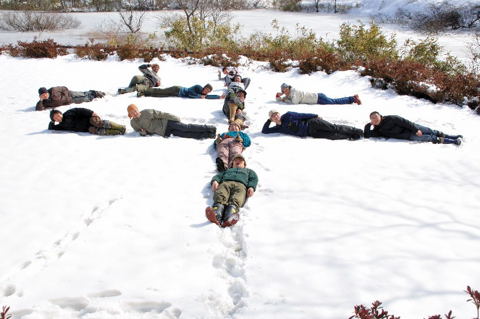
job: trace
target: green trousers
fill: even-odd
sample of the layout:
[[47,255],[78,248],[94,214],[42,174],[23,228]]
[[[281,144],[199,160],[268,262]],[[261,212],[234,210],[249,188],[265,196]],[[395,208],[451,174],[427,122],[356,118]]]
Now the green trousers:
[[171,86],[173,87],[163,88],[165,89],[157,88],[146,88],[143,92],[145,96],[162,97],[178,97],[179,95],[180,90],[181,86]]
[[225,205],[235,205],[240,208],[244,205],[246,200],[247,190],[245,185],[239,182],[233,181],[225,181],[220,184],[218,188],[214,194],[214,203],[217,203]]

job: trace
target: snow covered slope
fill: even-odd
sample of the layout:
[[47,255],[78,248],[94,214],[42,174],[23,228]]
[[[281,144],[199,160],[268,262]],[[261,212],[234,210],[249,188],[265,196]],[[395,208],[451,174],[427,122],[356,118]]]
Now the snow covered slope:
[[[266,70],[260,62],[243,67],[242,72],[253,79],[246,98],[252,146],[245,151],[248,167],[256,171],[260,180],[257,192],[242,211],[241,222],[231,229],[221,229],[205,220],[204,207],[212,202],[209,181],[215,173],[212,141],[140,136],[130,128],[125,107],[134,102],[142,109],[153,108],[179,115],[185,122],[214,124],[221,133],[228,128],[221,110],[223,101],[141,97],[130,94],[115,96],[116,89],[127,84],[141,62],[88,61],[69,56],[52,59],[23,59],[0,56],[0,67],[5,79],[0,84],[0,159],[0,244],[0,304],[10,305],[17,318],[81,318],[85,319],[134,318],[348,318],[357,304],[381,300],[390,312],[407,319],[422,318],[452,309],[458,318],[470,317],[474,312],[463,291],[469,285],[479,289],[480,237],[479,233],[480,139],[478,135],[479,116],[450,105],[433,105],[426,101],[370,88],[369,82],[352,71],[327,74],[300,75],[294,71],[281,74]],[[392,140],[331,141],[260,134],[270,108],[285,111],[313,112],[332,122],[363,128],[371,111],[399,115],[433,128],[466,136],[463,146],[421,144]],[[64,85],[74,90],[98,89],[111,94],[105,98],[81,106],[93,109],[103,117],[127,125],[127,135],[110,137],[47,131],[48,111],[33,112],[38,87]],[[282,81],[309,91],[317,91],[336,97],[359,93],[364,103],[360,106],[286,106],[273,101]],[[218,93],[222,88],[214,67],[191,65],[167,57],[161,64],[162,87],[211,83]],[[73,106],[62,106],[62,112]]]

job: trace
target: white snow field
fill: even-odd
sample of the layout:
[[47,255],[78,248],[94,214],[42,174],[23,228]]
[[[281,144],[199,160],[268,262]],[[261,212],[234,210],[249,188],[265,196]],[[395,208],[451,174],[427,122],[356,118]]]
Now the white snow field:
[[[133,93],[115,97],[116,89],[127,85],[142,61],[83,61],[72,55],[51,59],[23,59],[1,55],[0,64],[4,80],[0,82],[0,134],[1,138],[0,195],[0,305],[10,305],[16,319],[63,318],[101,319],[120,318],[283,318],[328,319],[349,318],[355,305],[381,300],[389,312],[406,319],[423,318],[453,310],[458,319],[475,315],[464,291],[467,285],[480,289],[480,205],[478,190],[480,185],[479,118],[466,108],[429,102],[370,88],[369,81],[353,71],[299,75],[296,70],[281,74],[268,71],[263,63],[251,62],[240,69],[251,78],[246,107],[251,124],[247,130],[253,145],[245,150],[247,165],[259,174],[258,190],[241,211],[241,222],[226,230],[206,221],[203,208],[212,203],[209,182],[215,173],[213,141],[154,136],[141,137],[130,127],[125,107],[134,102],[142,109],[153,108],[179,115],[184,122],[213,124],[221,134],[228,127],[221,110],[223,100],[139,97]],[[394,140],[335,141],[260,133],[270,109],[316,113],[332,122],[363,128],[371,111],[400,115],[415,122],[449,133],[465,135],[461,147]],[[126,136],[106,136],[48,131],[49,111],[34,112],[38,87],[64,85],[73,90],[99,89],[110,94],[88,104],[61,106],[62,112],[73,107],[89,107],[105,118],[127,125]],[[218,93],[223,89],[215,67],[188,64],[168,57],[161,64],[162,87],[211,83]],[[334,98],[359,93],[363,105],[281,105],[273,100],[283,81],[304,90],[324,93]]]

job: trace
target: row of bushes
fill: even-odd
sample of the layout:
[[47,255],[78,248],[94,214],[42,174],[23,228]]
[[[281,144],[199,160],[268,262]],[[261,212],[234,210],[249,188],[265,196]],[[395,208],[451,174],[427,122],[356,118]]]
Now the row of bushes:
[[[370,307],[362,305],[354,306],[354,315],[348,319],[400,319],[400,317],[391,314],[382,307],[382,303],[378,301],[374,301]],[[467,285],[467,290],[465,291],[469,296],[471,298],[466,301],[471,303],[476,307],[476,316],[472,319],[480,319],[480,292],[476,290],[471,289],[471,287]],[[444,319],[455,319],[451,310],[446,314],[443,315]],[[442,315],[435,315],[427,317],[429,319],[442,319]]]
[[[371,308],[363,305],[358,305],[354,307],[354,314],[348,319],[400,319],[400,317],[393,315],[389,314],[388,311],[384,310],[380,301],[373,302]],[[476,308],[476,317],[472,319],[480,319],[480,292],[476,290],[471,289],[471,287],[467,285],[467,289],[465,292],[471,297],[467,301],[473,303]],[[2,312],[0,312],[0,319],[8,319],[12,317],[8,312],[11,307],[3,306],[2,308]],[[445,319],[454,319],[451,309],[447,314],[444,315]],[[427,317],[429,319],[442,319],[442,315],[435,315]]]
[[116,53],[121,60],[125,59],[142,58],[147,62],[166,53],[178,58],[189,56],[206,65],[223,66],[237,64],[241,55],[260,61],[268,61],[273,71],[282,72],[298,66],[300,72],[306,74],[318,71],[323,71],[329,74],[339,70],[357,69],[362,76],[371,76],[372,86],[384,89],[390,88],[401,94],[424,98],[434,102],[449,102],[460,106],[469,105],[472,109],[478,107],[480,94],[480,75],[474,72],[474,66],[468,68],[453,57],[448,55],[444,60],[440,58],[441,49],[436,40],[428,37],[420,41],[407,40],[399,50],[395,36],[386,37],[377,25],[373,24],[369,26],[343,24],[340,29],[340,39],[331,43],[318,38],[312,31],[302,27],[297,27],[297,33],[294,37],[273,21],[274,33],[259,33],[251,35],[248,39],[242,39],[235,41],[227,41],[225,45],[201,47],[194,51],[174,49],[170,47],[160,47],[154,43],[154,38],[146,38],[132,34],[123,37],[116,35],[112,36],[107,43],[96,43],[92,40],[83,46],[71,47],[60,46],[52,40],[42,41],[24,42],[0,48],[13,56],[34,57],[47,57],[51,58],[67,53],[67,49],[72,49],[78,56],[96,60],[103,60]]

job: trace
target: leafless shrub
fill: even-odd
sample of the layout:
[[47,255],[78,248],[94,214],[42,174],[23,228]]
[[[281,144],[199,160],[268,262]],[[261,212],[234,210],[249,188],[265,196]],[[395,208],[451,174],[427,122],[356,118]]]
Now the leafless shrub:
[[28,11],[24,11],[22,12],[9,12],[1,15],[0,29],[7,30],[24,32],[33,31],[50,31],[77,28],[80,24],[79,20],[75,19],[71,16],[64,14]]
[[138,0],[137,1],[131,0],[127,0],[124,7],[118,11],[121,21],[120,25],[130,33],[138,33],[141,29],[143,24],[146,11],[143,9],[141,11],[135,11],[136,7],[139,1],[142,3],[141,9],[144,8],[145,3],[144,5],[142,1]]
[[414,29],[424,32],[440,32],[446,30],[469,29],[474,28],[480,25],[480,5],[461,6],[463,7],[453,5],[446,1],[436,4],[431,4],[428,10],[415,14],[401,10],[397,11],[397,20],[409,21],[409,22]]
[[476,74],[480,74],[480,33],[476,33],[473,41],[467,45],[471,56],[470,65],[471,72]]

